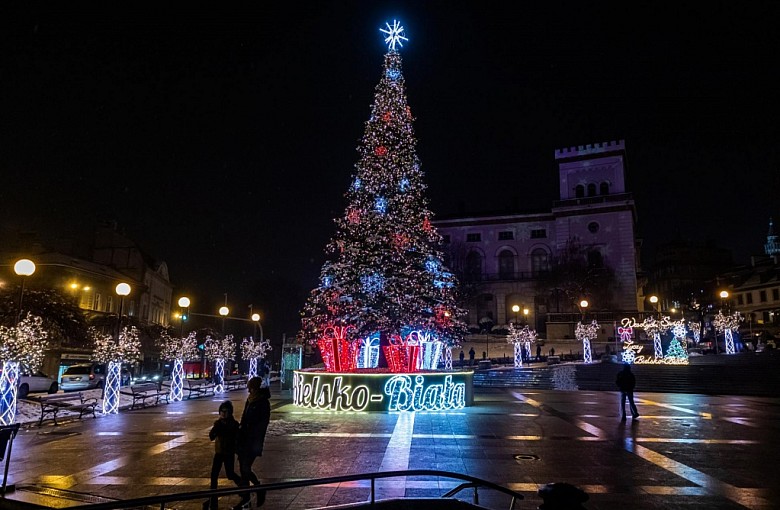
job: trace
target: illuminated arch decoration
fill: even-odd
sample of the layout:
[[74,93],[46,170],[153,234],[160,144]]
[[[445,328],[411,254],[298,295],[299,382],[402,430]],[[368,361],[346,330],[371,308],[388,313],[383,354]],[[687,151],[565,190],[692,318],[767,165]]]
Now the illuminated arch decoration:
[[675,359],[674,364],[688,364],[688,353],[684,346],[687,330],[684,319],[683,320],[671,322],[670,327],[673,337],[669,345],[665,358],[670,358]]
[[733,337],[733,331],[737,331],[741,322],[744,320],[739,311],[733,314],[725,315],[720,310],[713,320],[713,324],[715,327],[717,332],[724,334],[726,354],[735,354],[735,349]]
[[661,335],[669,329],[671,325],[670,318],[667,316],[663,316],[658,319],[652,317],[646,317],[643,322],[639,324],[639,327],[645,331],[649,335],[653,337],[654,345],[654,354],[656,360],[664,359],[661,339]]
[[355,369],[355,359],[354,346],[352,342],[348,341],[347,337],[350,330],[354,330],[353,326],[328,326],[321,337],[317,342],[323,361],[328,372],[349,372]]
[[591,340],[596,338],[599,330],[599,323],[594,319],[590,324],[584,324],[578,322],[575,329],[575,335],[577,339],[582,341],[583,345],[583,359],[585,363],[592,363]]
[[17,395],[20,372],[20,363],[25,363],[31,370],[37,370],[43,360],[44,353],[48,346],[48,334],[43,328],[43,323],[41,318],[28,313],[15,327],[0,326],[0,363],[3,371],[0,377],[0,425],[10,425],[14,423],[17,409]]
[[160,356],[163,360],[172,361],[173,365],[171,376],[171,386],[169,396],[169,400],[174,402],[183,400],[183,362],[198,359],[197,340],[195,332],[191,332],[185,337],[180,338],[172,337],[163,333],[158,341],[160,349]]
[[378,366],[380,349],[380,334],[376,332],[370,334],[365,338],[356,340],[355,343],[354,349],[356,353],[356,368],[375,368]]
[[374,411],[397,412],[432,411],[451,411],[473,405],[473,371],[445,372],[420,372],[413,374],[373,373],[348,373],[337,374],[318,371],[294,370],[293,385],[293,404],[299,407],[336,412],[359,412]]

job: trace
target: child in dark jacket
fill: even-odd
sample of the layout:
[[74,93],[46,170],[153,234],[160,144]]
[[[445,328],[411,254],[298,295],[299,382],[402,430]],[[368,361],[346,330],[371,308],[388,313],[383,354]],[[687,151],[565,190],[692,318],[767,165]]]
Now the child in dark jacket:
[[[209,433],[210,440],[215,441],[215,452],[212,464],[210,489],[217,489],[220,472],[224,464],[226,477],[240,486],[241,477],[235,473],[234,467],[239,428],[239,424],[233,416],[233,406],[231,401],[224,401],[219,407],[219,416]],[[213,510],[217,508],[217,498],[212,498],[203,503],[204,510],[210,505]]]

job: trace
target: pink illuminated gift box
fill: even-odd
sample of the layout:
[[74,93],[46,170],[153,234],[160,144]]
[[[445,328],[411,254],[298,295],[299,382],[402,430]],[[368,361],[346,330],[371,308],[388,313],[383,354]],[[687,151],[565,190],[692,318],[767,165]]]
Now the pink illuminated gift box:
[[318,340],[317,344],[327,371],[330,372],[352,372],[355,368],[355,355],[353,344],[347,340],[347,332],[352,326],[333,326],[325,329],[323,337]]

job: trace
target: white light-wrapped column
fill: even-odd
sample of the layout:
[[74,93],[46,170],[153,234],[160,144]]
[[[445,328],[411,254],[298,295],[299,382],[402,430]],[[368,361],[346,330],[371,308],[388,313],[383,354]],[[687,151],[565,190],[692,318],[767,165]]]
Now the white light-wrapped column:
[[735,354],[735,348],[734,343],[733,334],[731,329],[726,329],[724,332],[725,342],[726,354]]
[[224,376],[225,358],[217,358],[215,362],[215,375],[214,379],[215,387],[215,393],[224,393]]
[[661,359],[664,357],[663,354],[661,338],[660,332],[656,332],[653,334],[654,342],[654,355],[656,359]]
[[583,340],[583,358],[585,363],[592,363],[591,343],[589,338],[585,337]]
[[171,376],[171,385],[169,397],[169,400],[175,402],[183,400],[183,361],[180,357],[174,360],[173,369]]
[[103,414],[117,414],[119,406],[120,377],[121,371],[121,363],[116,361],[110,361],[108,365],[104,389],[103,408]]
[[514,342],[514,368],[518,368],[523,366],[522,358],[523,346],[523,342]]
[[19,377],[19,363],[14,361],[5,361],[3,365],[2,373],[0,377],[0,425],[4,426],[14,424],[17,405],[17,393]]
[[257,367],[258,361],[256,357],[254,357],[249,360],[249,365],[248,380],[257,376]]
[[444,360],[445,370],[451,371],[453,368],[452,350],[451,346],[446,346],[443,353],[444,355]]

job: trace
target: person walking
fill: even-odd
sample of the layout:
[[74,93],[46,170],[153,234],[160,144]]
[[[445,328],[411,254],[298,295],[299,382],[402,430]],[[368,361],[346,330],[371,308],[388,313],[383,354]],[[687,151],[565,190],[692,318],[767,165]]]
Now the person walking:
[[469,352],[470,366],[473,366],[474,364],[475,354],[476,354],[474,349],[472,346]]
[[631,370],[631,364],[625,363],[622,371],[617,373],[616,383],[621,393],[621,403],[620,407],[623,421],[626,421],[626,412],[625,407],[626,399],[628,399],[633,420],[639,417],[638,411],[634,401],[634,396],[633,394],[636,383],[635,377]]
[[463,350],[461,350],[459,356],[460,362],[460,366],[463,367],[464,365],[464,361],[465,355]]
[[[218,406],[219,416],[209,433],[209,439],[215,442],[215,453],[213,458],[210,476],[210,489],[217,489],[220,472],[224,466],[226,477],[240,486],[241,479],[235,472],[234,468],[237,443],[239,431],[239,424],[233,416],[233,406],[231,401],[224,401]],[[203,509],[217,509],[217,498],[213,497],[203,503]]]
[[[256,458],[262,456],[265,438],[270,419],[270,389],[262,384],[262,377],[253,377],[248,381],[247,386],[249,393],[242,415],[238,435],[238,457],[241,476],[240,487],[249,487],[250,482],[254,485],[259,485],[259,479],[252,470],[252,464]],[[239,509],[250,501],[249,493],[241,494],[241,502],[232,508]],[[263,505],[265,498],[265,491],[257,491],[257,506]]]

